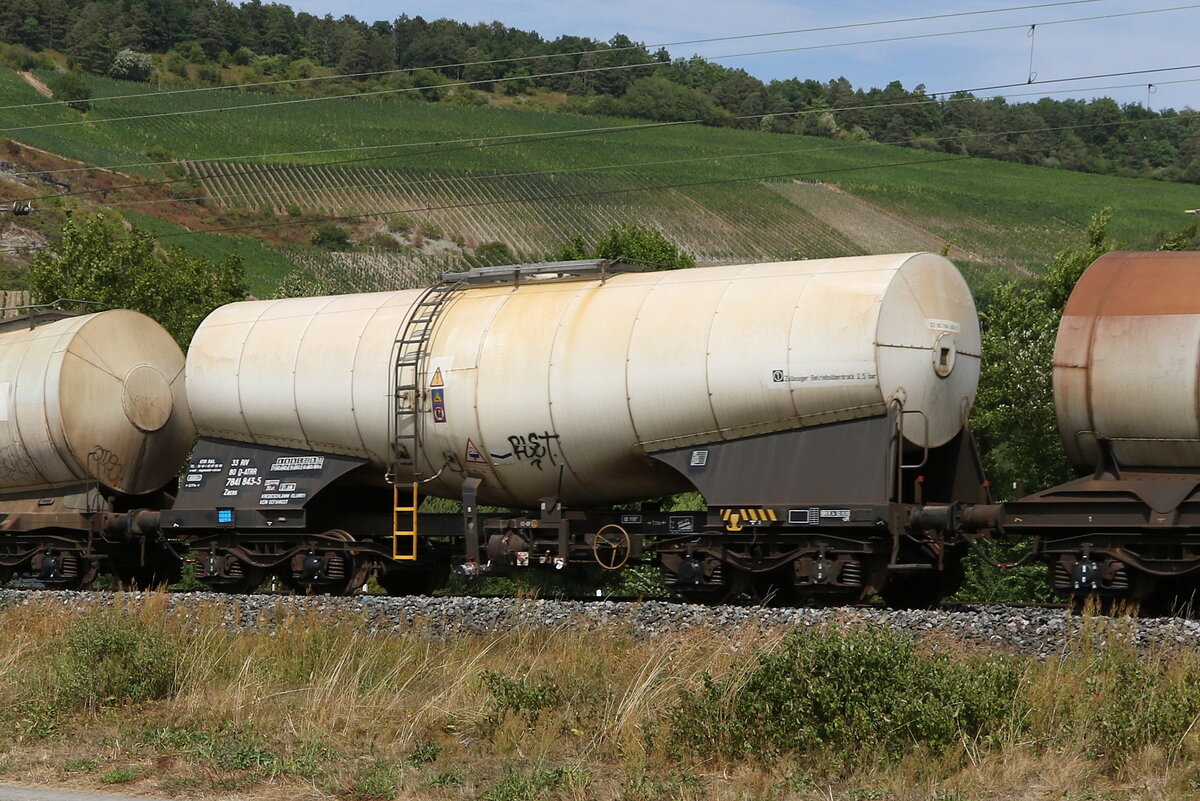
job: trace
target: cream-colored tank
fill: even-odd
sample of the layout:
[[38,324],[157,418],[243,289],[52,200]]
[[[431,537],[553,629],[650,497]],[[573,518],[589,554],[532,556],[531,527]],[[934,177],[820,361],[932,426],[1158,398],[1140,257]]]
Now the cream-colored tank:
[[115,310],[47,322],[32,328],[10,320],[0,334],[0,490],[13,491],[50,488],[94,480],[119,493],[138,494],[158,490],[176,474],[191,447],[195,432],[187,404],[183,374],[184,358],[179,346],[159,324],[138,312]]
[[1079,279],[1064,310],[1054,352],[1054,390],[1058,423],[1068,458],[1083,469],[1095,467],[1099,456],[1098,439],[1108,440],[1118,464],[1127,467],[1200,468],[1200,252],[1112,252],[1097,259]]
[[[893,398],[904,404],[907,436],[916,445],[942,445],[959,432],[974,398],[979,372],[979,328],[971,294],[955,267],[942,257],[925,253],[699,268],[680,271],[617,274],[606,279],[536,280],[468,288],[456,293],[437,321],[419,381],[423,398],[419,471],[426,477],[446,467],[428,491],[455,497],[466,475],[483,478],[480,499],[525,508],[556,492],[571,506],[660,496],[686,486],[678,474],[647,456],[654,452],[886,413]],[[238,303],[219,308],[205,320],[192,341],[187,364],[189,400],[201,435],[369,458],[381,479],[387,464],[396,342],[420,291]]]

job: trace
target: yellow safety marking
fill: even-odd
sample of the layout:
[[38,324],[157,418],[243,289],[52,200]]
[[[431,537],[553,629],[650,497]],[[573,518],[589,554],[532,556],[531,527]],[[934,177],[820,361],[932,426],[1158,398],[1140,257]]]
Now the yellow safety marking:
[[778,522],[778,515],[773,509],[759,508],[724,508],[720,510],[720,518],[727,523],[726,529],[730,531],[739,531],[743,529],[745,524]]
[[[394,485],[393,524],[393,550],[392,559],[400,561],[413,561],[417,560],[418,520],[419,497],[418,493],[419,483],[414,481],[411,486],[411,504],[406,506],[401,506],[400,485]],[[404,528],[403,523],[408,523],[410,527]]]
[[430,387],[440,387],[444,386],[444,382],[441,371],[439,366],[436,370],[430,382]]

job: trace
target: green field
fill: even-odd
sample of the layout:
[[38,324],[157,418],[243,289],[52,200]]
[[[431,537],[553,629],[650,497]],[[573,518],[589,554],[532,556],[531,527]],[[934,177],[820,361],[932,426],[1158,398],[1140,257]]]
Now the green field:
[[[993,268],[1039,270],[1055,251],[1077,242],[1092,213],[1108,205],[1116,214],[1111,233],[1128,247],[1148,247],[1159,230],[1180,228],[1188,220],[1180,212],[1197,205],[1195,186],[1085,174],[880,145],[699,126],[650,127],[633,121],[488,107],[469,107],[375,98],[327,100],[264,106],[294,97],[229,89],[163,96],[147,85],[92,78],[97,99],[137,93],[136,97],[100,102],[85,116],[61,106],[11,107],[44,101],[12,71],[0,72],[0,135],[92,163],[129,165],[153,148],[182,160],[221,159],[222,163],[190,164],[213,204],[282,214],[290,207],[331,215],[404,213],[430,222],[468,245],[501,240],[523,257],[541,256],[571,234],[595,235],[614,223],[634,220],[657,225],[706,263],[783,258],[793,253],[809,257],[951,246],[950,255]],[[262,164],[299,166],[261,173]],[[604,131],[572,135],[568,132],[597,127]],[[257,268],[267,281],[277,268]],[[338,153],[300,153],[346,147]],[[179,116],[144,116],[187,111]]]

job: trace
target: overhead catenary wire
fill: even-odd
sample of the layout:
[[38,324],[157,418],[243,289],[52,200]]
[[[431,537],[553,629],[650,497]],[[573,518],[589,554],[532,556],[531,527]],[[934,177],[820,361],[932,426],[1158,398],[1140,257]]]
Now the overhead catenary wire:
[[[662,121],[629,125],[601,126],[563,131],[509,134],[483,138],[475,137],[387,145],[305,151],[304,154],[385,148],[409,152],[391,152],[381,155],[361,156],[309,164],[303,163],[257,165],[248,169],[229,173],[224,177],[231,178],[281,173],[317,166],[337,166],[433,154],[440,154],[493,147],[543,142],[607,133],[632,133],[644,130],[706,123],[711,120],[699,118],[680,121]],[[914,106],[934,103],[943,104],[1060,93],[1074,90],[1046,91],[1015,93],[989,98],[977,98],[969,95],[986,89],[1025,87],[1024,83],[930,93],[921,99],[801,110],[729,117],[729,121],[747,121],[771,117],[799,116],[831,112],[873,110]],[[192,182],[196,177],[189,176],[126,184],[119,186],[47,194],[30,198],[36,200],[105,194],[134,189],[144,189]],[[1118,75],[1200,68],[1198,64],[1122,73]],[[166,162],[162,164],[225,162],[229,158],[208,158]],[[1062,82],[1091,79],[1108,75],[1080,76],[1049,82]],[[1096,91],[1134,86],[1130,84],[1091,88]],[[1163,82],[1162,85],[1200,81],[1198,78]],[[52,171],[36,171],[19,175],[48,174]],[[420,151],[408,150],[424,146],[432,149]]]
[[[143,97],[147,94],[153,94],[157,97],[172,95],[208,92],[224,89],[246,89],[306,83],[375,77],[424,70],[441,70],[506,63],[511,63],[605,53],[612,53],[638,49],[651,50],[695,44],[702,44],[808,33],[812,33],[928,21],[1058,7],[1091,4],[1107,0],[1062,0],[1055,2],[976,10],[822,26],[751,33],[649,44],[637,44],[525,56],[513,56],[503,58],[407,67],[373,71],[245,83],[227,86],[193,87],[156,92],[109,96],[90,99],[92,103]],[[56,105],[59,101],[43,102],[0,106],[0,111],[14,109]]]
[[[7,133],[84,125],[107,124],[203,114],[248,110],[344,99],[411,93],[431,88],[446,89],[557,77],[639,69],[649,70],[669,66],[672,62],[651,62],[635,64],[600,66],[548,72],[530,75],[471,80],[452,81],[432,87],[400,87],[323,96],[312,96],[199,109],[188,109],[88,120],[79,120],[0,128],[0,133]],[[1028,29],[1028,24],[989,27],[955,31],[935,32],[857,41],[821,44],[705,57],[709,62],[753,56],[817,50],[841,47],[919,40],[976,33]],[[1200,2],[1186,5],[1052,21],[1039,23],[1045,26],[1136,16],[1200,8]],[[154,97],[156,93],[147,93],[136,97]]]

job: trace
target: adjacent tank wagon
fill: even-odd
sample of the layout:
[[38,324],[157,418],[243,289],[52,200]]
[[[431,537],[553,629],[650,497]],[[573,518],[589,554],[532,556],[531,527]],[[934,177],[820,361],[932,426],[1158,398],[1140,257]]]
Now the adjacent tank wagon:
[[193,443],[195,433],[185,394],[183,353],[167,332],[152,319],[133,311],[115,310],[76,316],[48,308],[0,323],[0,528],[6,534],[0,543],[0,578],[6,579],[16,572],[29,573],[51,586],[70,587],[88,582],[100,569],[111,569],[131,581],[178,575],[179,559],[156,537],[151,537],[148,556],[142,534],[157,529],[157,514],[136,510],[161,508],[168,500],[161,491],[172,482]]
[[1148,609],[1164,609],[1180,603],[1194,606],[1194,594],[1200,583],[1200,254],[1192,252],[1111,252],[1094,261],[1079,279],[1064,310],[1054,351],[1053,378],[1057,419],[1066,454],[1084,477],[1002,506],[997,522],[1004,535],[1034,535],[1037,552],[1050,563],[1052,584],[1058,592],[1079,597],[1092,594],[1132,600]]

